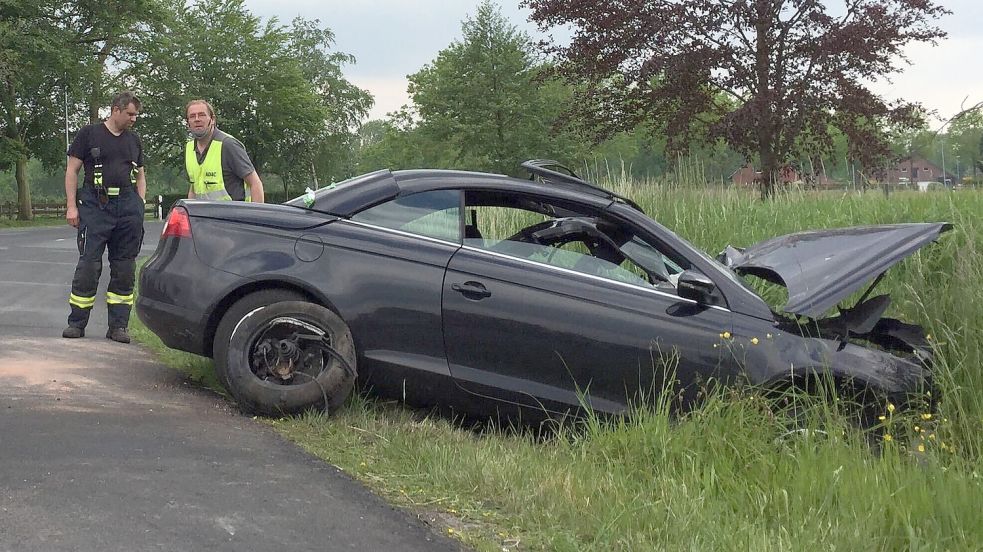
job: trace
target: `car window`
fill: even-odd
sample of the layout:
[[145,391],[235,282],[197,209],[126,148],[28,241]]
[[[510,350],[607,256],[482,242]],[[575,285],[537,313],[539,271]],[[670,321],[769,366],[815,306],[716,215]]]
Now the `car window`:
[[466,214],[464,244],[481,249],[546,264],[625,283],[674,291],[677,276],[687,267],[674,256],[667,255],[658,247],[634,235],[630,229],[586,209],[577,212],[570,205],[552,206],[541,201],[474,192],[465,194]]
[[352,216],[352,220],[430,237],[456,242],[460,241],[460,193],[454,190],[436,190],[403,196],[360,212]]

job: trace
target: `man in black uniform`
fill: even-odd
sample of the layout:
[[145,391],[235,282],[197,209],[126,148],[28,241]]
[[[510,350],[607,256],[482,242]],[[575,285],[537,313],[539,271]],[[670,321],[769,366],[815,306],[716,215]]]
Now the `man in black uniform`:
[[[102,256],[108,245],[111,276],[107,291],[109,327],[106,338],[129,344],[128,321],[134,297],[135,260],[143,240],[144,199],[146,190],[142,144],[138,135],[130,130],[137,118],[141,103],[132,92],[124,91],[112,99],[110,116],[103,122],[85,126],[78,133],[69,149],[65,183],[68,224],[78,228],[78,245],[80,256],[74,275],[69,301],[71,308],[63,338],[84,337],[102,269]],[[77,186],[77,174],[83,166],[85,171],[82,189]]]

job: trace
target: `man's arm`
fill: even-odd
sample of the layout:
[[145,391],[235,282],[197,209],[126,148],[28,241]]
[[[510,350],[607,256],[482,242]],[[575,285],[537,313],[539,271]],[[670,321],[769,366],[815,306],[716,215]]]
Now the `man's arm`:
[[251,201],[255,203],[265,203],[265,196],[263,184],[257,172],[254,171],[244,177],[244,181],[250,188]]
[[69,225],[77,228],[79,224],[79,216],[77,204],[77,184],[78,173],[82,166],[82,160],[72,156],[68,156],[68,160],[64,182],[67,208],[66,211],[66,219]]
[[139,167],[137,170],[136,182],[136,186],[137,192],[141,198],[145,203],[146,199],[146,184],[145,171],[144,167]]
[[196,195],[194,191],[194,185],[192,182],[189,186],[188,197],[188,199],[195,199]]

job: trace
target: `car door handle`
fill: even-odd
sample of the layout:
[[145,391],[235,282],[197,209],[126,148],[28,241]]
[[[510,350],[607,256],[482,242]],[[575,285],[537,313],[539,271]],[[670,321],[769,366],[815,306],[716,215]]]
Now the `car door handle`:
[[477,282],[470,281],[462,284],[455,283],[451,285],[451,289],[460,293],[470,298],[479,299],[486,298],[491,296],[491,292],[486,289],[483,285]]

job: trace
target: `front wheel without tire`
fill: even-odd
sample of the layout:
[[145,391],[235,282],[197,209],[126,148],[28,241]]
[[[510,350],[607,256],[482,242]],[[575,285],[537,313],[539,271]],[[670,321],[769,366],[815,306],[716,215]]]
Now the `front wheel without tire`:
[[236,320],[222,320],[222,331],[216,335],[215,362],[222,381],[245,413],[275,416],[300,412],[310,408],[324,408],[332,412],[341,406],[351,392],[356,378],[354,345],[350,330],[340,317],[328,309],[310,302],[288,300],[257,306],[246,313],[230,313]]

